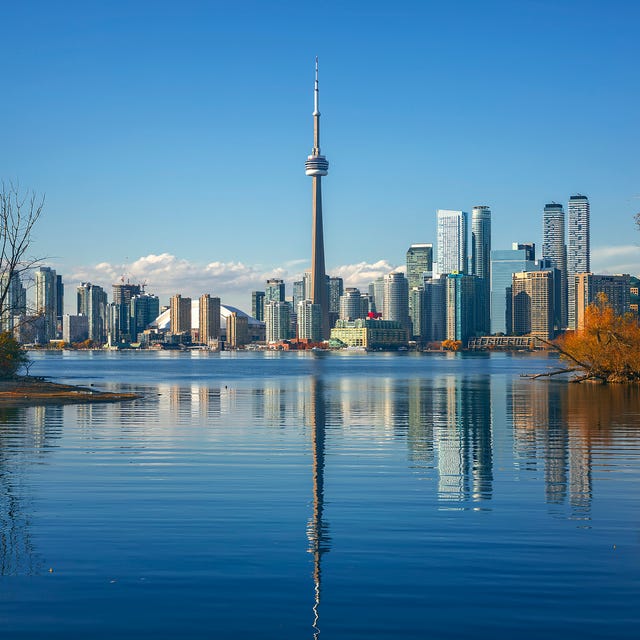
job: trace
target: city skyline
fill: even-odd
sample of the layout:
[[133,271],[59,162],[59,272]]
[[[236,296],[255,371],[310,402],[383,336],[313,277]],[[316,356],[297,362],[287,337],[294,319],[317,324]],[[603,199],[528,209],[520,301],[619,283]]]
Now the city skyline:
[[[620,2],[604,12],[596,2],[581,3],[579,12],[543,2],[514,6],[494,0],[480,7],[464,2],[455,7],[425,7],[413,2],[399,8],[377,3],[340,7],[329,4],[320,22],[323,38],[310,44],[306,39],[311,8],[255,5],[248,17],[233,8],[190,6],[181,13],[169,4],[92,8],[72,2],[56,10],[43,4],[35,14],[29,4],[7,8],[7,23],[13,27],[0,45],[10,64],[6,79],[13,98],[0,106],[4,134],[0,176],[46,195],[47,202],[34,247],[68,283],[93,282],[107,287],[121,277],[144,282],[164,300],[179,290],[190,296],[205,290],[245,309],[248,293],[270,276],[293,281],[309,266],[308,233],[307,217],[308,185],[298,168],[299,157],[308,150],[308,68],[315,55],[321,56],[326,81],[322,99],[332,115],[326,138],[334,163],[330,193],[325,195],[326,272],[345,278],[345,286],[358,286],[402,267],[410,243],[436,243],[434,215],[438,208],[468,211],[480,202],[492,207],[494,248],[508,249],[512,242],[542,242],[538,211],[554,200],[566,206],[571,194],[586,193],[591,206],[592,272],[637,274],[640,270],[633,217],[638,209],[635,104],[640,91],[630,63],[639,47],[632,30],[640,8]],[[472,38],[479,29],[485,34],[482,49],[444,48],[452,39]],[[249,178],[248,154],[269,157]]]

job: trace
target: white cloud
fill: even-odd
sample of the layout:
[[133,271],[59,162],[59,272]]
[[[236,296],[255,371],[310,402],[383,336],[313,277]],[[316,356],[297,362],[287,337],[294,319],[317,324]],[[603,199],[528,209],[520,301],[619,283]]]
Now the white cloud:
[[403,266],[394,266],[386,260],[380,260],[374,263],[361,262],[355,264],[338,266],[329,271],[332,276],[342,277],[345,283],[345,287],[357,287],[366,294],[369,283],[374,280],[393,271],[400,271],[404,272],[407,269]]
[[640,246],[636,245],[619,245],[615,246],[593,247],[591,254],[591,268],[594,273],[614,274],[627,273],[634,275],[640,274]]
[[[300,268],[309,263],[304,259],[288,261],[285,266],[268,269],[262,265],[249,265],[242,262],[225,262],[215,261],[207,264],[197,263],[165,252],[143,256],[128,264],[103,262],[93,265],[77,266],[64,275],[67,291],[68,308],[73,302],[73,292],[76,285],[82,282],[90,282],[102,286],[111,297],[111,285],[124,279],[132,283],[146,283],[146,292],[158,295],[162,304],[167,304],[170,296],[180,292],[183,296],[198,297],[204,293],[219,296],[222,301],[249,311],[251,303],[251,290],[264,290],[265,281],[270,278],[282,278],[287,284],[287,295],[292,295],[291,285],[293,281],[303,277]],[[329,270],[330,275],[343,277],[346,286],[357,287],[366,292],[368,284],[378,277],[396,270],[404,271],[404,266],[395,267],[385,259],[372,263],[363,262],[338,266]]]

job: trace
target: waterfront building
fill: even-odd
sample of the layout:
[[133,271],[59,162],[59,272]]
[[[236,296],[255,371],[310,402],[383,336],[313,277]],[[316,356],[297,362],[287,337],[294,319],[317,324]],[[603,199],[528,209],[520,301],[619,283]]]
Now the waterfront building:
[[437,270],[439,274],[458,273],[467,273],[467,248],[468,226],[468,212],[438,209],[437,214]]
[[491,263],[490,259],[491,253],[491,211],[489,206],[474,206],[472,212],[472,264],[471,273],[478,278],[476,295],[477,299],[477,331],[484,335],[490,330],[490,272]]
[[447,275],[441,275],[434,278],[425,278],[424,283],[423,308],[421,320],[421,339],[423,343],[434,342],[439,342],[445,340],[447,327],[446,321],[447,317],[447,308],[446,293]]
[[576,300],[575,277],[578,273],[590,273],[590,205],[587,197],[582,195],[575,195],[570,197],[568,208],[568,235],[567,258],[567,276],[568,288],[567,292],[568,304],[568,326],[571,330],[576,328]]
[[7,274],[3,274],[0,278],[0,286],[2,290],[6,290],[6,295],[0,311],[0,330],[3,332],[13,332],[14,328],[17,324],[16,319],[26,314],[26,290],[18,273],[14,273],[10,280]]
[[112,334],[113,339],[115,336],[117,342],[130,342],[134,339],[131,334],[130,317],[131,317],[130,304],[132,297],[141,293],[141,285],[133,284],[124,282],[124,277],[121,282],[112,285],[113,303],[118,306],[119,319],[118,320],[118,334]]
[[559,288],[558,298],[560,302],[559,307],[555,309],[554,323],[556,331],[566,329],[568,321],[567,304],[567,255],[565,241],[565,214],[562,204],[549,203],[544,206],[543,219],[543,235],[542,258],[547,260],[547,264],[559,271]]
[[199,342],[205,345],[218,342],[221,338],[220,323],[221,303],[219,297],[211,297],[210,294],[203,294],[199,300]]
[[170,298],[170,332],[173,334],[179,334],[191,331],[191,298],[183,298],[179,293]]
[[348,346],[370,349],[397,349],[408,345],[408,333],[406,328],[398,321],[374,319],[357,319],[352,321],[344,320],[338,320],[335,327],[331,332],[331,341],[339,341]]
[[[321,155],[320,142],[320,122],[319,99],[318,70],[318,61],[316,57],[314,96],[314,109],[313,113],[314,125],[314,142],[312,154],[308,156],[305,165],[305,174],[312,177],[312,255],[311,278],[311,293],[308,297],[312,303],[318,306],[321,320],[320,333],[322,339],[328,339],[330,334],[329,321],[329,308],[327,295],[323,231],[323,219],[321,185],[321,178],[327,175],[329,165],[325,156]],[[298,322],[300,327],[300,317]]]
[[226,326],[227,345],[232,348],[237,348],[242,347],[249,343],[250,339],[249,334],[249,330],[248,317],[239,313],[234,311],[227,317]]
[[413,288],[422,286],[425,273],[431,273],[433,269],[433,245],[424,243],[411,244],[406,253],[406,274],[409,290]]
[[255,319],[260,321],[264,321],[264,313],[265,291],[252,291],[252,315]]
[[465,347],[470,337],[474,336],[477,330],[476,300],[477,278],[471,275],[460,273],[447,274],[446,281],[446,339],[460,341]]
[[102,287],[93,284],[89,282],[84,282],[76,288],[76,293],[77,305],[76,309],[78,314],[87,317],[88,327],[88,338],[98,344],[102,344],[106,341],[107,335],[107,294]]
[[322,320],[323,321],[321,306],[315,303],[311,300],[307,299],[299,303],[297,311],[297,335],[299,339],[306,340],[313,342],[320,342],[324,340]]
[[264,304],[271,301],[280,302],[285,302],[285,282],[281,279],[273,278],[266,281],[264,300]]
[[58,281],[56,271],[49,267],[39,267],[35,272],[35,299],[36,313],[43,318],[42,329],[37,341],[45,343],[57,337],[57,322],[58,298],[57,291]]
[[491,317],[490,330],[491,334],[503,334],[508,335],[512,333],[512,282],[514,273],[528,271],[532,271],[537,269],[535,261],[535,245],[514,243],[511,250],[491,250],[491,276],[490,299],[490,313]]
[[411,328],[411,333],[414,340],[421,341],[423,332],[424,332],[425,312],[424,306],[425,290],[424,286],[414,286],[409,291],[409,312]]
[[513,273],[512,281],[512,292],[513,334],[518,335],[529,335],[547,340],[553,339],[555,335],[554,322],[554,279],[552,270]]
[[363,302],[360,290],[357,288],[348,287],[344,292],[340,299],[340,312],[339,319],[348,321],[366,317],[366,313],[363,313]]
[[408,304],[408,283],[406,278],[402,272],[394,272],[387,274],[384,278],[384,286],[383,319],[401,322],[401,326],[410,332],[410,324]]
[[87,316],[83,315],[73,315],[65,314],[63,317],[63,323],[62,338],[65,343],[70,344],[82,342],[89,338],[89,321]]
[[385,281],[384,276],[380,276],[369,285],[369,294],[372,298],[373,302],[373,311],[382,314],[384,306],[384,295]]
[[613,310],[616,315],[622,316],[630,311],[630,278],[629,274],[617,275],[598,275],[590,273],[579,273],[574,276],[576,297],[576,329],[580,330],[584,329],[585,314],[587,307],[591,304],[599,302],[599,297],[602,293],[606,298],[606,302]]
[[291,338],[291,305],[287,302],[277,302],[274,301],[266,303],[265,308],[266,338],[266,343],[273,343],[282,341]]
[[296,310],[299,302],[307,298],[305,291],[305,279],[293,282],[293,289],[292,302],[294,311]]
[[340,314],[340,299],[344,292],[344,280],[340,277],[329,277],[328,281],[329,293],[328,291],[329,299],[329,313]]

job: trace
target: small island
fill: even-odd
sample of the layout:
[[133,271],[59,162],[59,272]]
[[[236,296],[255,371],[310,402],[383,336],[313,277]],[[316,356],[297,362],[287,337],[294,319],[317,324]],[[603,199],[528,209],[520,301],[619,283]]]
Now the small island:
[[28,376],[17,376],[13,377],[0,379],[0,407],[29,406],[43,404],[65,404],[107,402],[113,402],[138,399],[141,395],[130,392],[124,392],[120,393],[101,391],[91,388],[51,382],[43,378]]

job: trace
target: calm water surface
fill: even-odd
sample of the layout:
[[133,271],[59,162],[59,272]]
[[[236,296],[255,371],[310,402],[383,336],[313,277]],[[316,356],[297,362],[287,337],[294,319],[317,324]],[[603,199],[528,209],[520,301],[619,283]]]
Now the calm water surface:
[[34,355],[33,374],[109,389],[138,389],[145,395],[140,401],[107,405],[48,406],[0,410],[0,628],[3,638],[637,638],[640,625],[640,391],[634,388],[569,385],[556,379],[526,380],[519,374],[551,369],[554,360],[529,355],[51,353]]

